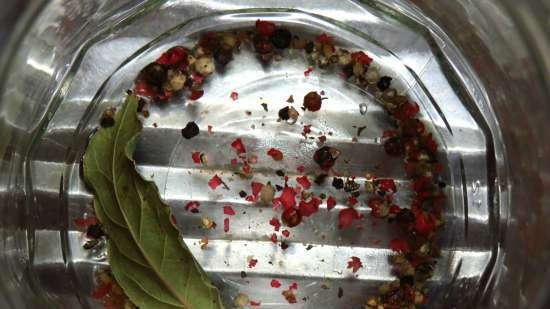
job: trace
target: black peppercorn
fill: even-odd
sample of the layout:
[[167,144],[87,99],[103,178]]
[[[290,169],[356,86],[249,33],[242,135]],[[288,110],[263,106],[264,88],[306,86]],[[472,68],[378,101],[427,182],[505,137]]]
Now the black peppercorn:
[[353,180],[351,179],[350,179],[345,182],[344,189],[345,192],[350,192],[357,191],[360,187],[360,185]]
[[377,84],[378,89],[382,91],[384,91],[388,89],[390,87],[392,78],[388,76],[385,76],[381,77]]
[[288,242],[285,240],[284,239],[281,243],[281,248],[282,250],[286,250],[289,246]]
[[345,78],[347,78],[351,76],[353,76],[353,64],[349,64],[344,66],[343,65],[342,72]]
[[218,49],[214,54],[214,59],[218,65],[224,66],[228,64],[233,58],[232,50],[222,49]]
[[244,191],[242,189],[239,193],[239,195],[241,198],[245,198],[247,195],[248,194]]
[[313,52],[314,48],[314,43],[310,41],[311,42],[309,42],[305,45],[304,49],[308,54]]
[[97,239],[105,235],[103,231],[99,225],[97,224],[92,225],[88,226],[87,230],[86,235],[88,238]]
[[277,185],[275,186],[277,191],[282,191],[283,187],[279,185]]
[[320,174],[315,178],[314,182],[318,185],[322,185],[325,181],[328,176],[329,175],[322,173],[324,174]]
[[254,47],[256,51],[260,54],[267,54],[273,51],[273,45],[267,36],[257,35],[254,38]]
[[343,179],[339,178],[333,178],[332,185],[335,188],[339,190],[343,188],[344,187],[344,183]]
[[283,170],[277,170],[276,172],[276,176],[277,175],[281,177],[285,176],[285,174]]
[[188,122],[186,126],[186,127],[181,130],[182,136],[187,139],[190,139],[198,135],[199,133],[199,128],[196,124],[195,122]]
[[400,278],[400,284],[402,285],[407,284],[405,285],[413,286],[414,284],[415,279],[414,276],[412,276],[408,275],[410,276],[404,276]]
[[402,142],[400,138],[398,137],[390,137],[384,144],[384,148],[387,154],[393,156],[401,156],[404,152],[404,147]]
[[163,86],[167,79],[167,72],[166,68],[162,65],[157,63],[151,63],[144,68],[140,73],[140,78],[142,79],[151,86],[159,87],[159,88]]
[[289,30],[282,28],[278,28],[280,29],[275,30],[271,36],[271,41],[276,48],[283,49],[287,48],[290,46],[292,35],[290,31]]
[[415,221],[415,217],[413,213],[408,209],[404,208],[399,211],[396,216],[395,219],[398,223],[406,224],[411,223]]

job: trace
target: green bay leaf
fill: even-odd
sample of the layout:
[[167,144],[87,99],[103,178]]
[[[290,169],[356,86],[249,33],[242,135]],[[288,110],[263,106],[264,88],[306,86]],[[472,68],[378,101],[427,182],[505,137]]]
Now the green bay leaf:
[[190,309],[224,309],[218,289],[210,281],[207,275],[194,258],[182,239],[178,230],[171,222],[171,210],[161,199],[156,185],[144,179],[137,171],[132,157],[142,126],[137,116],[138,97],[130,94],[115,115],[115,123],[112,127],[99,129],[91,139],[84,157],[84,177],[95,193],[94,206],[98,218],[108,236],[109,260],[113,274],[132,301],[142,309],[156,309],[160,308],[173,309],[179,308]]

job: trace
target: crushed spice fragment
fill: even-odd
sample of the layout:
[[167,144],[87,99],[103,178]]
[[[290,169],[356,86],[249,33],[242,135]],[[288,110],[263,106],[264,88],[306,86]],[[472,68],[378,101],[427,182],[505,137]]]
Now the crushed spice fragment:
[[271,156],[275,161],[279,161],[283,160],[283,153],[278,149],[274,148],[270,148],[267,153],[267,155]]
[[189,201],[185,206],[185,210],[194,213],[198,213],[199,211],[200,203],[197,201]]
[[363,267],[363,265],[360,259],[361,258],[355,257],[357,256],[352,256],[350,261],[348,261],[347,269],[352,269],[352,272],[355,273],[361,268]]
[[236,214],[233,208],[229,205],[225,205],[224,207],[223,205],[223,211],[225,215],[227,215],[232,216]]

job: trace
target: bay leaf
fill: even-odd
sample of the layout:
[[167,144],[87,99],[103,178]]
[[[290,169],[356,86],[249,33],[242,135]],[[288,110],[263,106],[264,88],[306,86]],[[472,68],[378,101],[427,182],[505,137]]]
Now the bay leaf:
[[91,139],[84,157],[84,176],[86,183],[95,191],[94,206],[97,217],[108,236],[108,257],[113,274],[130,299],[142,309],[224,309],[218,289],[214,286],[182,240],[179,230],[171,222],[171,210],[161,199],[156,185],[144,179],[137,171],[132,156],[143,125],[137,117],[138,98],[130,94],[116,113],[114,126],[99,129]]

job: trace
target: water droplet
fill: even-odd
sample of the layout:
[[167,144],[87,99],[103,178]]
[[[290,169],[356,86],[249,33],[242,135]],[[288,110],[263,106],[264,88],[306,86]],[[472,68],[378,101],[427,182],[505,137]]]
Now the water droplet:
[[365,115],[367,112],[367,105],[366,103],[362,103],[358,106],[360,107],[360,111],[361,115]]
[[477,194],[481,186],[481,182],[478,180],[477,180],[472,183],[472,188],[473,194]]

